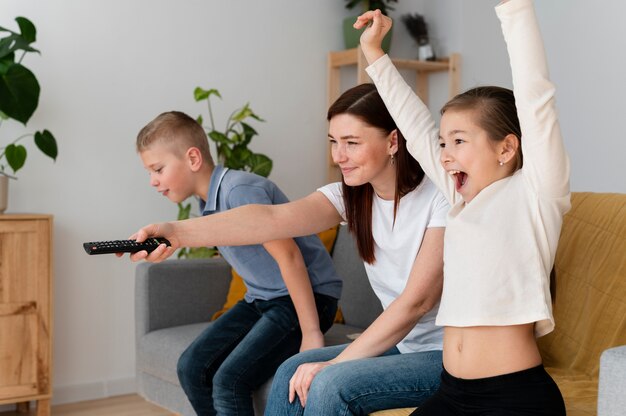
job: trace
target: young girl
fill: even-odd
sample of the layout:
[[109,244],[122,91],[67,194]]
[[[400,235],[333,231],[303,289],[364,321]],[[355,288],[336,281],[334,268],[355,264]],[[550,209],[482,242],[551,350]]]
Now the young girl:
[[379,45],[392,23],[378,11],[362,14],[354,26],[358,28],[373,22],[360,39],[363,51],[370,65],[367,70],[401,130],[407,138],[409,149],[451,203],[444,246],[444,288],[436,324],[445,326],[442,384],[438,392],[414,413],[418,415],[565,415],[564,403],[557,386],[543,368],[535,338],[549,333],[554,327],[548,278],[554,259],[563,216],[570,206],[569,163],[562,141],[554,101],[554,86],[549,80],[543,47],[531,0],[514,0],[500,4],[496,9],[508,47],[513,75],[514,94],[506,89],[494,87],[475,88],[454,98],[443,107],[440,131],[425,106],[406,84]]
[[247,244],[320,231],[345,221],[354,235],[371,284],[385,310],[353,344],[308,351],[281,365],[274,379],[266,413],[272,416],[302,412],[315,415],[364,414],[388,408],[418,406],[438,389],[441,366],[442,330],[434,325],[442,284],[442,251],[445,220],[449,206],[406,149],[406,143],[373,85],[365,84],[349,89],[328,109],[329,133],[333,158],[342,170],[343,182],[331,184],[298,201],[279,205],[250,205],[207,217],[145,227],[135,235],[141,241],[149,235],[163,235],[172,242],[172,248],[161,247],[147,256],[146,252],[134,254],[131,259],[163,260],[178,246]]

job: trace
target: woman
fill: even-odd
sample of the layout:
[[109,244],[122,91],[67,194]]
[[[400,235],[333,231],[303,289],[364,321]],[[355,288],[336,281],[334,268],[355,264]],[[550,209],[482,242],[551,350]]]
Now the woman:
[[354,235],[372,287],[382,303],[384,311],[360,337],[351,344],[308,351],[292,357],[280,367],[275,377],[266,411],[268,415],[293,414],[337,414],[348,411],[354,414],[365,414],[389,408],[417,406],[438,389],[441,366],[442,330],[434,325],[442,286],[442,250],[445,219],[449,206],[407,151],[405,142],[374,86],[366,83],[346,91],[328,110],[329,134],[333,159],[341,169],[343,182],[328,185],[298,201],[272,206],[250,205],[212,216],[176,222],[147,225],[132,237],[141,241],[149,236],[163,236],[171,242],[171,247],[162,246],[151,253],[141,252],[130,256],[134,260],[160,261],[171,255],[177,247],[186,246],[251,244],[281,238],[311,234],[345,221]]

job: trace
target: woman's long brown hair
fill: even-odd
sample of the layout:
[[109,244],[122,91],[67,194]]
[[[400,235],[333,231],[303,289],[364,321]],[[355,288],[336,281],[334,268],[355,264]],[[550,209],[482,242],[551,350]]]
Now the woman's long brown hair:
[[[339,114],[348,114],[358,118],[370,126],[380,129],[386,136],[394,130],[398,130],[398,149],[395,155],[396,178],[394,202],[394,221],[401,198],[416,188],[424,178],[424,172],[419,164],[409,153],[406,146],[406,141],[400,132],[373,84],[361,84],[346,91],[330,106],[327,117],[328,121]],[[360,257],[366,262],[372,265],[375,261],[375,250],[372,229],[372,211],[374,191],[370,183],[357,186],[347,186],[342,177],[342,188],[348,228],[355,237]]]

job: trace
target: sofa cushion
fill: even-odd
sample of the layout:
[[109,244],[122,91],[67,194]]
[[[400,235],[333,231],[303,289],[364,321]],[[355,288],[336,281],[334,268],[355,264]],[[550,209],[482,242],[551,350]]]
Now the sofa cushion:
[[144,372],[174,384],[179,385],[176,366],[179,358],[184,351],[191,343],[211,323],[205,322],[194,324],[179,326],[153,331],[143,336],[138,340],[136,364],[138,371]]
[[348,230],[348,226],[341,226],[339,230],[332,256],[337,273],[343,279],[343,288],[339,305],[343,314],[345,323],[355,327],[366,328],[381,314],[382,308],[380,301],[373,291],[369,283],[363,263],[359,256],[354,239]]
[[[179,384],[176,367],[178,359],[182,353],[200,333],[212,323],[207,322],[180,326],[154,331],[143,336],[138,342],[137,365],[138,370],[177,385]],[[351,339],[351,335],[360,333],[362,328],[339,324],[335,324],[325,335],[325,345],[335,345],[349,343]]]
[[554,310],[556,326],[553,332],[539,339],[539,345],[546,368],[558,384],[564,397],[569,416],[595,415],[600,357],[602,351],[614,346],[626,344],[626,255],[626,195],[620,194],[585,193],[572,193],[572,209],[565,215],[555,263],[557,289]]

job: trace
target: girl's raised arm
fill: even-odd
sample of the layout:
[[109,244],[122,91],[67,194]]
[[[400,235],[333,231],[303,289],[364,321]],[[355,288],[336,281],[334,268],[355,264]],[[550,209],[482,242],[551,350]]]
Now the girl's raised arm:
[[378,11],[369,11],[360,16],[355,24],[356,28],[363,27],[371,21],[371,25],[361,34],[361,46],[364,54],[370,65],[366,70],[373,81],[387,108],[407,141],[407,147],[412,156],[419,162],[426,174],[442,192],[452,206],[460,196],[456,193],[454,183],[442,168],[440,162],[440,150],[438,141],[439,131],[429,109],[418,97],[397,70],[388,56],[384,54],[380,46],[383,38],[391,26],[391,19],[383,15]]
[[540,197],[558,198],[569,195],[569,160],[564,147],[555,104],[555,87],[549,79],[546,56],[532,1],[528,0],[512,0],[496,6],[496,13],[500,20],[510,59],[516,105],[522,133],[523,172]]

